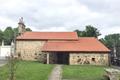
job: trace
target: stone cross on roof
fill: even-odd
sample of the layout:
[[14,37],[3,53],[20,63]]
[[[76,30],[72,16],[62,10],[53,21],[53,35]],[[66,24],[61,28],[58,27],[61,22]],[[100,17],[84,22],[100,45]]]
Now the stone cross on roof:
[[20,23],[24,24],[23,18],[22,16],[19,20],[19,24]]

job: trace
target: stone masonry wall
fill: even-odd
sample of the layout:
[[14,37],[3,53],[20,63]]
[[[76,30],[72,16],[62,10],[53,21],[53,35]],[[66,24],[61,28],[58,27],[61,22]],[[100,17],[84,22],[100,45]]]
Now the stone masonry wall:
[[[16,44],[16,54],[21,57],[22,60],[37,60],[39,58],[43,59],[41,58],[45,59],[43,58],[47,56],[43,54],[45,53],[41,52],[42,45],[43,46],[45,42],[46,41],[17,41]],[[41,56],[41,57],[40,58],[40,56]]]
[[85,64],[98,65],[108,65],[109,64],[108,57],[108,53],[70,53],[69,63],[72,65],[77,65],[82,64],[80,65]]

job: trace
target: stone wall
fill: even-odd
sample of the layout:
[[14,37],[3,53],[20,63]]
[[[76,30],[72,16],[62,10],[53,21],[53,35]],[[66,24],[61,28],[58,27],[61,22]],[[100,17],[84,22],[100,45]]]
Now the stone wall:
[[69,57],[70,55],[69,62],[72,66],[73,65],[85,64],[98,65],[108,65],[109,64],[108,57],[108,53],[70,53]]
[[43,55],[46,53],[41,52],[41,49],[45,42],[46,41],[17,41],[16,44],[16,54],[20,57],[21,57],[22,60],[38,60],[38,58],[42,58],[41,59],[43,58],[43,60],[45,56],[46,58],[46,55]]
[[[16,52],[17,56],[21,58],[23,60],[33,60],[31,61],[39,60],[41,62],[46,63],[47,59],[47,57],[46,53],[42,52],[41,53],[41,49],[46,41],[17,41],[16,44]],[[101,65],[107,65],[109,64],[108,59],[108,53],[70,53],[69,56],[69,64],[71,65],[86,64]],[[50,59],[49,57],[50,63],[55,63],[57,59],[56,55],[57,54],[53,53],[48,54],[50,55]]]

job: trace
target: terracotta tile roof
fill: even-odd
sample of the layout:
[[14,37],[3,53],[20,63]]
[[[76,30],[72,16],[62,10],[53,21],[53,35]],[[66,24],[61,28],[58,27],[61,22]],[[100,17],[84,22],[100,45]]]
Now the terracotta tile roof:
[[95,38],[91,37],[81,37],[81,39],[80,37],[78,41],[49,41],[43,46],[42,51],[65,51],[80,52],[109,52],[110,50],[106,47],[99,41]]
[[78,37],[76,32],[26,32],[22,35],[17,37],[17,40],[30,40],[28,39],[33,40],[75,40],[76,39],[77,41]]

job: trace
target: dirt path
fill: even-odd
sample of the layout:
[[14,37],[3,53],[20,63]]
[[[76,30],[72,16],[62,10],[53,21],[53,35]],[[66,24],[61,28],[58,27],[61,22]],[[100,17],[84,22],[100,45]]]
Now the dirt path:
[[53,70],[48,80],[61,80],[62,78],[62,65],[56,65]]

